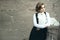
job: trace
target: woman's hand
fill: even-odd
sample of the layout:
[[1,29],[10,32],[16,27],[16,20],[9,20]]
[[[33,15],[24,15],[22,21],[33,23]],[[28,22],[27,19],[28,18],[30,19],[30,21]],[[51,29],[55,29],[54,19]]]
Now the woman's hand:
[[39,28],[35,29],[38,31],[41,29]]

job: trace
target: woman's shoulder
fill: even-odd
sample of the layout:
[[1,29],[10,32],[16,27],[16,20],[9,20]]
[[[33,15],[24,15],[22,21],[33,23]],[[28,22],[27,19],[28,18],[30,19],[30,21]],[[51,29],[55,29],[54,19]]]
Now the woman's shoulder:
[[49,12],[46,12],[47,15],[49,15]]
[[[46,12],[47,15],[49,15],[49,12]],[[32,14],[35,15],[39,13],[37,13]]]
[[48,14],[49,14],[49,12],[45,12]]
[[38,14],[36,13],[32,14],[34,15]]
[[34,12],[33,17],[35,17],[36,13],[35,14]]

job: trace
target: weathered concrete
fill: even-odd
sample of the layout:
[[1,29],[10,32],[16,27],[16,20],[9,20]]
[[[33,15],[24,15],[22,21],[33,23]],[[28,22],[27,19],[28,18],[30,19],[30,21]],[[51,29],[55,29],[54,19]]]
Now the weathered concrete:
[[[48,11],[50,13],[51,17],[55,17],[59,22],[60,18],[59,19],[60,15],[59,13],[60,13],[59,9],[60,11],[60,7],[59,3],[60,5],[60,0],[0,0],[0,40],[21,40],[25,39],[28,40],[30,32],[33,26],[32,17],[35,12],[34,10],[35,6],[38,1],[44,2],[46,6],[46,11]],[[57,36],[56,35],[56,37],[57,37]],[[56,38],[56,40],[57,40],[57,39]]]

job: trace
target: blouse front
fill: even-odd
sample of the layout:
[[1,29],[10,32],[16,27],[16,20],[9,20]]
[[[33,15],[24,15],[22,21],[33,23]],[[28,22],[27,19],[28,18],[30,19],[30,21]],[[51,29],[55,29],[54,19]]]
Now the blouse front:
[[39,22],[37,25],[36,14],[33,15],[33,23],[35,27],[40,28],[45,28],[46,26],[50,26],[50,18],[49,13],[46,12],[46,15],[43,11],[43,13],[38,13],[38,17],[37,15],[38,19],[38,23]]

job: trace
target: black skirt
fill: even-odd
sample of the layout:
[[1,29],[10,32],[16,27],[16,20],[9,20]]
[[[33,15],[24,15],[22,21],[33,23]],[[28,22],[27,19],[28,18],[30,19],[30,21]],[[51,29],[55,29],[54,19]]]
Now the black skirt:
[[46,40],[47,34],[47,28],[40,28],[40,30],[36,30],[38,29],[35,27],[33,27],[30,34],[29,40]]

